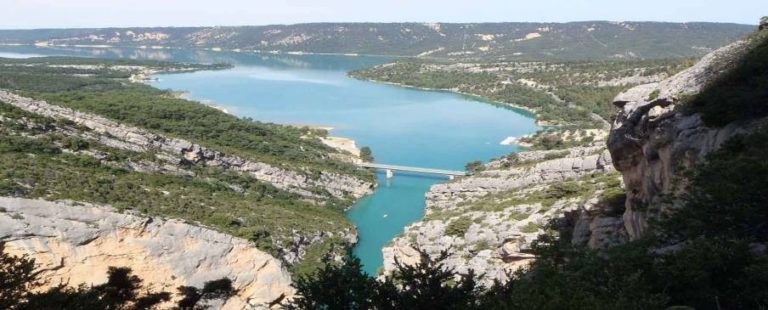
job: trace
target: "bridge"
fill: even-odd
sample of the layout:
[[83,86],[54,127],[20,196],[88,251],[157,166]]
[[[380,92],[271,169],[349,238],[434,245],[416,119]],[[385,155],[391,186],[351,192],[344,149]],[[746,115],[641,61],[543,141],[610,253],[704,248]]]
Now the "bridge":
[[358,166],[366,168],[382,169],[386,171],[387,178],[391,178],[393,175],[393,171],[404,171],[431,174],[445,175],[452,179],[457,176],[465,176],[468,174],[464,171],[460,171],[426,168],[405,166],[382,164],[363,162],[357,164]]

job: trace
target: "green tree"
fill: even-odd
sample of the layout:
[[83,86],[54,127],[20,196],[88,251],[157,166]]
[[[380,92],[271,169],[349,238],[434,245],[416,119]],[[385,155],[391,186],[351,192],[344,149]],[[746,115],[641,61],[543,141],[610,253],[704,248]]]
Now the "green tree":
[[360,158],[365,162],[373,162],[374,160],[370,147],[366,146],[365,146],[360,149]]
[[371,309],[375,307],[380,284],[364,272],[359,257],[348,257],[341,265],[337,264],[326,258],[324,267],[309,275],[299,277],[293,284],[297,291],[297,295],[290,304],[285,307],[289,309]]
[[4,244],[0,242],[0,309],[17,309],[18,305],[26,301],[30,294],[31,290],[39,285],[34,274],[34,260],[25,256],[19,257],[10,255],[5,252]]
[[469,162],[465,166],[465,170],[469,173],[473,174],[484,170],[484,166],[482,161],[477,160]]

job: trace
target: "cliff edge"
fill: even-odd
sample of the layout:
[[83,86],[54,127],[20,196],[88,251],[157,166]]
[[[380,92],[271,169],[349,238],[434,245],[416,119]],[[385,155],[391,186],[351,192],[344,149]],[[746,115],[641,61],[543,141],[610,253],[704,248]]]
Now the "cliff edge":
[[226,277],[232,280],[237,293],[224,304],[223,309],[240,309],[265,307],[271,302],[294,295],[290,276],[280,261],[255,248],[251,242],[202,227],[190,225],[181,221],[117,213],[111,208],[87,204],[0,197],[0,242],[4,242],[6,251],[13,255],[29,255],[35,258],[40,277],[48,288],[59,284],[76,285],[82,283],[94,285],[106,282],[107,267],[130,267],[149,287],[170,292],[183,285],[201,287],[206,282]]

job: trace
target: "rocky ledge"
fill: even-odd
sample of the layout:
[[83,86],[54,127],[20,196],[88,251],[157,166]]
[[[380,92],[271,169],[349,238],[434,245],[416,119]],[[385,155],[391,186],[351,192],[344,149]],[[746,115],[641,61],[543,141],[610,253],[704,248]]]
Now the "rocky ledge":
[[[746,41],[739,41],[719,49],[705,56],[695,65],[662,82],[637,86],[617,96],[613,103],[621,109],[612,127],[607,145],[612,155],[616,169],[621,172],[627,188],[626,211],[623,215],[627,233],[633,240],[642,236],[646,233],[648,220],[670,208],[675,207],[675,201],[666,198],[685,191],[686,183],[684,173],[688,168],[693,167],[707,155],[733,136],[749,132],[756,123],[731,123],[724,127],[712,128],[705,126],[699,113],[683,113],[684,98],[697,94],[711,81],[734,61],[746,45]],[[659,206],[649,210],[644,206]]]
[[48,287],[62,283],[73,286],[83,283],[87,285],[105,283],[108,266],[129,267],[144,280],[147,287],[172,292],[180,285],[202,287],[204,282],[229,277],[238,293],[223,305],[223,309],[265,308],[269,303],[285,298],[290,298],[293,293],[290,276],[278,260],[257,249],[248,241],[180,221],[118,213],[110,208],[87,204],[0,197],[0,242],[4,242],[6,251],[14,255],[30,255],[34,257],[42,278]]
[[317,188],[325,189],[332,197],[344,199],[351,197],[359,198],[371,192],[374,185],[368,181],[342,174],[329,172],[321,172],[319,177],[315,178],[299,172],[286,169],[265,163],[252,161],[235,155],[228,155],[182,139],[164,136],[139,128],[125,125],[100,116],[50,104],[44,101],[36,100],[20,96],[7,91],[0,90],[0,100],[30,112],[55,118],[67,119],[101,134],[100,141],[106,145],[126,150],[142,152],[149,150],[159,150],[171,156],[169,159],[177,164],[184,161],[198,163],[230,169],[249,174],[259,180],[270,183],[276,187],[301,195],[309,199],[318,198]]
[[[620,187],[619,176],[613,170],[611,158],[601,142],[592,146],[555,151],[527,152],[487,163],[482,172],[447,183],[434,185],[426,195],[427,214],[423,220],[407,226],[403,234],[383,249],[385,275],[394,269],[396,260],[408,265],[417,262],[420,256],[417,249],[424,251],[434,258],[442,251],[449,251],[452,255],[444,262],[446,267],[464,273],[471,269],[475,271],[481,284],[490,285],[496,280],[505,281],[509,273],[527,265],[535,257],[526,251],[531,243],[550,220],[568,213],[582,228],[574,242],[599,246],[624,238],[617,231],[622,225],[620,218],[605,218],[599,214],[607,213],[607,205],[598,198],[611,187]],[[558,187],[565,182],[570,182],[564,187]]]

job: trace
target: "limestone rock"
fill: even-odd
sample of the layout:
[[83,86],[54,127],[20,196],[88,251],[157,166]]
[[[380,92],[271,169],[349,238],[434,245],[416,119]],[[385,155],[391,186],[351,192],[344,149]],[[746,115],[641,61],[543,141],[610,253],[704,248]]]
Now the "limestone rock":
[[[614,121],[607,143],[616,169],[622,173],[626,187],[627,196],[623,218],[626,231],[632,240],[645,235],[648,219],[674,206],[674,202],[665,202],[663,198],[683,192],[686,184],[682,173],[704,159],[707,154],[717,149],[729,138],[749,131],[752,124],[730,124],[721,128],[707,128],[698,114],[683,114],[678,107],[681,98],[695,94],[720,73],[734,59],[734,55],[742,52],[747,42],[739,41],[719,49],[705,56],[695,65],[659,83],[637,86],[617,96],[614,103],[622,109]],[[597,226],[612,225],[617,223],[592,223]],[[659,207],[654,210],[645,211],[645,206]]]
[[[596,198],[600,193],[590,193],[583,204],[580,199],[569,199],[559,200],[547,207],[540,203],[503,205],[494,210],[475,210],[467,206],[480,199],[498,193],[510,191],[519,191],[524,195],[529,190],[544,190],[551,184],[586,175],[613,172],[612,159],[602,143],[593,146],[554,151],[523,152],[517,155],[518,160],[529,161],[533,164],[509,167],[503,162],[508,159],[499,159],[485,165],[485,170],[475,175],[457,179],[452,182],[434,185],[426,195],[427,218],[406,227],[402,236],[394,239],[392,243],[383,249],[384,261],[383,272],[388,273],[395,269],[395,259],[404,264],[416,263],[420,257],[416,247],[435,257],[447,249],[451,255],[443,264],[463,274],[472,268],[478,276],[480,285],[491,286],[495,280],[506,281],[509,273],[529,265],[535,258],[528,250],[530,242],[534,240],[541,231],[525,228],[532,225],[540,226],[561,213],[596,204]],[[615,227],[609,219],[598,220],[591,227],[592,217],[585,224],[586,235],[583,245],[593,239],[596,246],[615,232],[610,231]],[[467,216],[472,222],[462,235],[447,235],[447,228],[452,222]],[[557,152],[563,158],[545,159],[548,155]],[[451,216],[431,217],[441,212],[448,212]],[[599,231],[593,233],[593,228]]]
[[221,307],[225,309],[246,309],[261,308],[282,296],[291,297],[293,293],[290,276],[278,260],[255,248],[252,243],[207,228],[191,225],[178,220],[166,220],[158,218],[118,213],[110,208],[85,204],[0,197],[0,206],[4,211],[0,213],[0,242],[5,242],[7,251],[14,255],[30,254],[36,259],[37,268],[43,270],[41,276],[47,287],[59,284],[77,285],[81,283],[98,284],[106,282],[106,272],[109,266],[129,267],[144,280],[146,286],[175,293],[177,286],[184,285],[202,287],[204,282],[227,277],[231,279],[235,288],[239,290],[238,294]]

